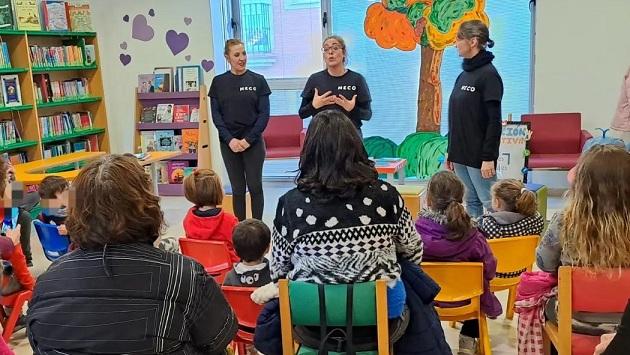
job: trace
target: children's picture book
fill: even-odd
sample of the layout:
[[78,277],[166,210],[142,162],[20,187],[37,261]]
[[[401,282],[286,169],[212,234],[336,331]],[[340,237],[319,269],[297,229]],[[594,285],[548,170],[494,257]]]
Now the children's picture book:
[[14,0],[14,6],[15,18],[18,30],[28,30],[41,31],[42,28],[39,15],[39,11],[36,0]]
[[184,177],[186,177],[193,174],[196,168],[197,167],[185,167],[184,170]]
[[94,45],[85,45],[84,48],[84,54],[85,56],[84,65],[88,66],[94,64],[96,60],[96,54]]
[[160,131],[155,131],[155,135],[157,144],[157,151],[172,151],[174,144],[174,130],[158,130]]
[[41,3],[43,17],[46,30],[51,31],[68,31],[69,29],[66,8],[66,2],[61,0],[43,0]]
[[153,71],[154,76],[155,75],[164,75],[165,78],[168,78],[168,89],[165,85],[165,90],[162,92],[170,92],[175,91],[173,86],[174,84],[174,80],[171,80],[174,78],[174,74],[173,67],[155,67]]
[[181,151],[186,154],[192,154],[197,153],[198,143],[198,129],[182,129],[182,147]]
[[178,91],[199,91],[199,88],[202,83],[202,77],[203,79],[201,68],[198,64],[193,66],[181,66],[177,67],[177,83]]
[[141,115],[140,122],[145,123],[155,123],[156,121],[156,116],[157,108],[156,106],[153,106],[149,107],[143,107]]
[[191,108],[190,116],[189,121],[192,122],[199,122],[199,109],[197,108]]
[[4,106],[18,106],[22,105],[22,102],[20,88],[18,77],[17,75],[4,75],[0,76],[0,80],[2,83],[2,87],[4,102]]
[[91,14],[90,7],[89,3],[85,1],[79,2],[68,2],[67,7],[67,12],[69,17],[70,29],[76,32],[92,32],[93,30],[91,19]]
[[140,134],[140,139],[141,147],[140,145],[141,152],[146,153],[154,151],[158,150],[157,149],[157,145],[156,140],[155,131],[142,131]]
[[154,74],[154,80],[153,84],[154,88],[154,92],[169,92],[170,90],[170,76],[167,74]]
[[174,136],[173,145],[173,150],[176,151],[181,151],[182,149],[183,142],[182,140],[182,136],[180,135],[176,135]]
[[138,77],[138,81],[137,92],[140,93],[147,93],[154,92],[155,90],[153,85],[154,75],[152,74],[139,74]]
[[188,122],[189,120],[189,105],[174,105],[173,123],[174,122]]
[[169,123],[173,122],[173,109],[174,105],[172,104],[158,104],[157,106],[156,121],[158,123]]
[[183,183],[184,175],[184,168],[189,166],[189,161],[169,161],[167,164],[169,183],[174,184],[179,184]]
[[13,29],[14,27],[13,11],[12,4],[12,0],[0,0],[0,29]]

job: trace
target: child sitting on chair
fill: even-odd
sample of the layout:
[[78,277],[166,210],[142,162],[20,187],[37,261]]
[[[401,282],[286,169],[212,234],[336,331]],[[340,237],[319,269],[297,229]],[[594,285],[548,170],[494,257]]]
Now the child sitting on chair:
[[232,239],[234,247],[238,256],[241,260],[226,276],[223,285],[228,286],[259,287],[270,283],[271,279],[269,262],[264,256],[269,252],[271,237],[270,230],[266,224],[261,221],[254,219],[246,219],[238,224],[235,228]]
[[[427,190],[427,207],[421,211],[420,216],[416,223],[416,228],[422,239],[424,246],[423,261],[454,262],[483,262],[484,292],[481,297],[481,308],[483,313],[490,318],[494,318],[501,314],[502,310],[501,305],[495,295],[489,291],[489,282],[495,277],[496,269],[496,260],[483,234],[476,228],[475,224],[462,205],[464,193],[464,186],[460,179],[451,171],[440,171],[433,176],[428,183]],[[479,336],[479,325],[477,320],[468,320],[463,323],[459,339],[459,354],[474,354]]]
[[225,212],[219,207],[222,203],[223,199],[223,190],[220,177],[213,171],[209,169],[197,169],[190,175],[185,178],[183,182],[185,195],[186,199],[194,204],[189,210],[184,219],[183,224],[185,234],[187,238],[195,239],[221,241],[226,242],[233,264],[241,261],[234,250],[232,238],[233,231],[238,222],[237,218],[232,214]]
[[68,233],[65,225],[65,221],[67,216],[67,209],[69,197],[69,183],[65,178],[58,176],[48,176],[41,181],[38,192],[41,199],[43,209],[38,219],[47,224],[54,224],[58,226],[58,230],[60,235],[68,236]]
[[534,192],[526,189],[523,183],[515,179],[506,179],[495,183],[492,187],[492,207],[495,212],[488,214],[482,216],[479,221],[479,229],[488,239],[520,236],[539,235],[542,233],[544,225],[544,219],[537,210],[537,197]]

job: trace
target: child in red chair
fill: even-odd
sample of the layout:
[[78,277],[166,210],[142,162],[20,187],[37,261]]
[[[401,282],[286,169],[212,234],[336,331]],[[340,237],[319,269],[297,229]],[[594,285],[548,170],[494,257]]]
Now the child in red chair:
[[254,219],[246,219],[238,224],[234,229],[233,238],[233,244],[237,254],[242,261],[234,265],[234,269],[229,272],[226,276],[223,285],[228,286],[259,287],[270,283],[271,279],[269,262],[264,256],[269,252],[271,237],[270,229],[261,221]]
[[185,195],[186,199],[194,204],[185,217],[183,223],[186,238],[206,240],[223,241],[227,243],[227,247],[230,252],[232,262],[237,264],[240,260],[234,249],[232,238],[233,231],[238,222],[237,218],[233,215],[224,211],[219,207],[222,203],[223,199],[223,190],[220,177],[213,171],[209,169],[198,169],[192,174],[186,177],[183,182]]
[[522,182],[515,179],[505,179],[494,184],[491,188],[493,213],[483,215],[479,221],[479,229],[488,239],[520,236],[539,235],[542,233],[544,225],[544,219],[537,210],[537,196],[533,191],[527,190]]

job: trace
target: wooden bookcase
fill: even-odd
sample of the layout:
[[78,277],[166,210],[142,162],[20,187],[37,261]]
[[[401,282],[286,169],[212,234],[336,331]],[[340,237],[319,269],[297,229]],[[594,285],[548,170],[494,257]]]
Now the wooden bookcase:
[[[141,131],[175,130],[175,135],[180,134],[182,129],[198,129],[198,141],[196,153],[184,153],[169,160],[176,161],[189,161],[190,166],[202,168],[211,168],[210,158],[209,137],[209,126],[207,93],[205,85],[200,85],[200,91],[178,92],[144,93],[135,93],[136,100],[135,116],[136,128],[134,138],[134,146],[138,154],[140,152],[141,140]],[[151,107],[156,106],[160,104],[188,105],[191,109],[195,107],[199,109],[199,122],[146,123],[141,122],[141,116],[144,107]],[[159,196],[183,196],[183,184],[160,183],[158,186]]]
[[[109,152],[109,140],[107,126],[107,117],[101,71],[99,67],[100,58],[96,32],[61,32],[39,31],[0,30],[0,41],[7,43],[12,68],[0,69],[0,75],[7,74],[16,74],[19,78],[22,102],[22,106],[0,108],[0,121],[14,119],[22,140],[18,143],[0,146],[0,153],[26,152],[28,161],[43,159],[45,145],[93,136],[97,137],[99,151]],[[34,67],[30,57],[30,45],[48,46],[61,46],[63,40],[84,39],[86,45],[94,45],[96,58],[94,64],[86,66],[78,66]],[[86,78],[88,82],[89,96],[78,99],[43,103],[37,102],[33,74],[48,73],[51,81],[60,81],[76,78]],[[69,112],[90,111],[92,118],[92,129],[77,130],[70,134],[43,138],[39,117],[51,115],[65,111]]]

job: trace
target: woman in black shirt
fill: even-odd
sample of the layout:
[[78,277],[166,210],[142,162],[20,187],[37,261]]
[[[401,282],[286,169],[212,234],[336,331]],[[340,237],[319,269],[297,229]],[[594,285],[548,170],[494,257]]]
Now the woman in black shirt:
[[501,102],[503,94],[503,85],[501,77],[492,63],[495,56],[484,48],[495,45],[489,38],[489,29],[482,21],[473,20],[462,23],[458,32],[456,46],[460,55],[463,59],[463,72],[458,76],[449,101],[449,123],[447,167],[455,172],[466,186],[466,204],[468,213],[475,218],[483,215],[484,209],[491,210],[491,197],[490,188],[496,180],[496,162],[498,157],[501,132]]
[[322,51],[326,66],[325,70],[312,74],[309,78],[301,95],[302,101],[299,114],[303,120],[327,109],[332,109],[341,111],[352,121],[360,132],[362,121],[367,121],[372,117],[371,104],[371,98],[368,86],[362,75],[346,68],[347,56],[345,41],[340,36],[330,36],[323,43]]
[[209,93],[211,100],[212,119],[219,133],[221,152],[232,188],[234,213],[240,221],[246,219],[246,186],[250,193],[252,202],[252,217],[261,220],[264,206],[264,199],[262,185],[262,170],[266,152],[262,134],[268,123],[270,112],[269,96],[271,91],[264,77],[247,69],[247,56],[243,43],[235,38],[226,41],[224,54],[232,69],[215,77],[212,82]]

